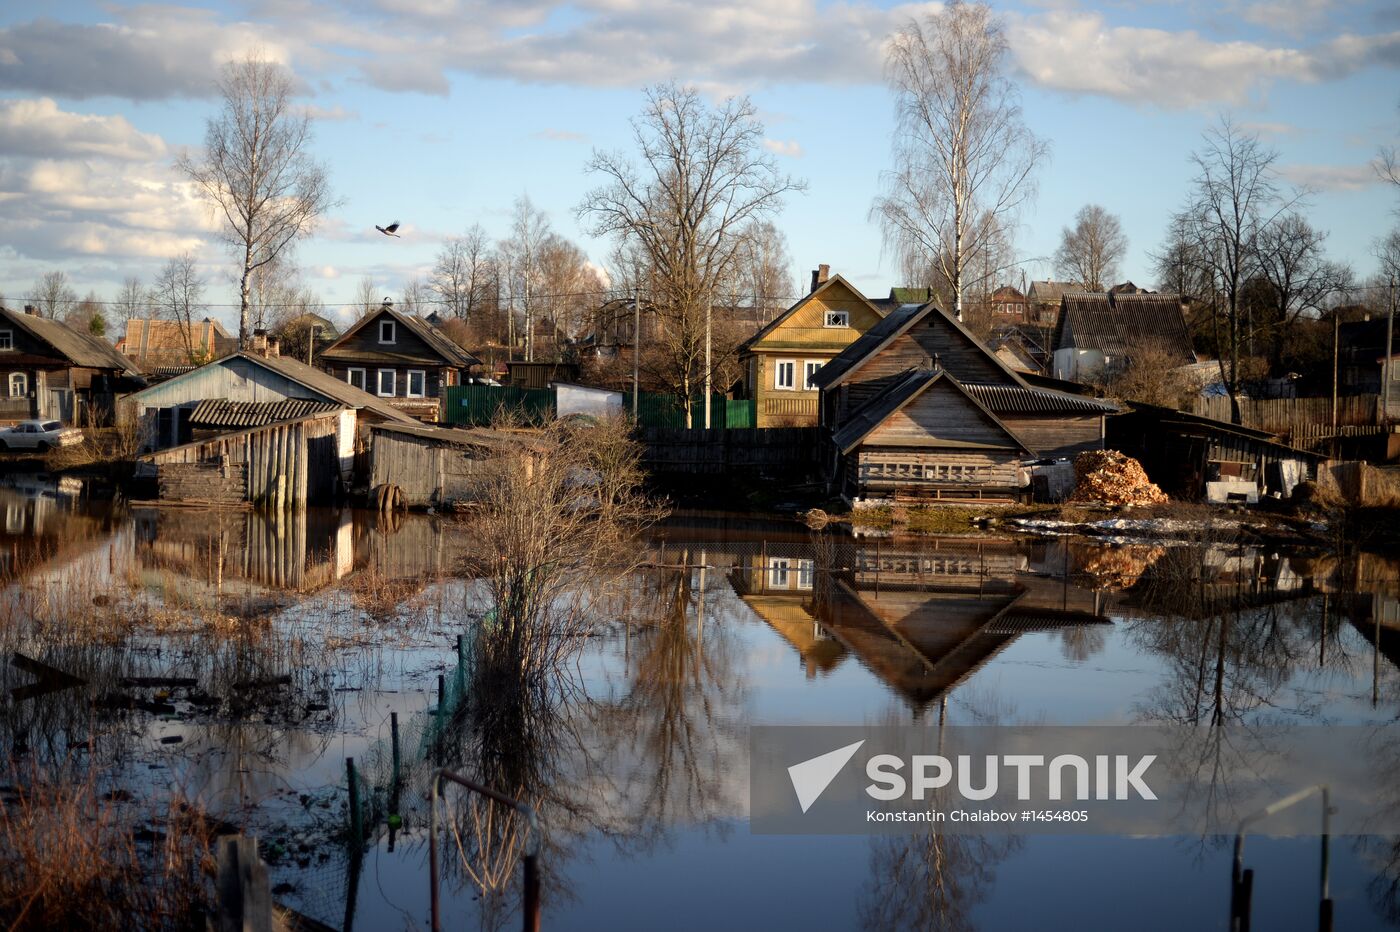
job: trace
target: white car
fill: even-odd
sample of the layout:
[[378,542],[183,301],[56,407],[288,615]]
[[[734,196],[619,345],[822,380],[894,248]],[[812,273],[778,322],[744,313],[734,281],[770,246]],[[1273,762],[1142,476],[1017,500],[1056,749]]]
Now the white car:
[[60,421],[52,420],[26,420],[8,428],[0,429],[0,451],[23,450],[37,450],[44,451],[81,442],[82,436],[80,431],[70,428],[64,428]]

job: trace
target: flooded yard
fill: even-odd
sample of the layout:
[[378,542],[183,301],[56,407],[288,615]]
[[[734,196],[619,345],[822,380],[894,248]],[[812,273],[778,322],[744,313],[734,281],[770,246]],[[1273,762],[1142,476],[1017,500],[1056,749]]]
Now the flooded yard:
[[[1223,539],[1130,543],[1007,534],[896,539],[745,518],[675,514],[636,542],[642,566],[588,602],[589,636],[556,675],[525,688],[503,682],[479,653],[475,633],[495,623],[486,586],[463,570],[476,545],[470,520],[320,510],[283,516],[175,508],[127,508],[69,487],[2,489],[0,647],[44,666],[2,668],[8,799],[42,779],[88,780],[103,812],[136,827],[134,844],[158,845],[180,826],[172,811],[260,839],[276,900],[310,922],[343,929],[426,929],[429,915],[428,776],[439,765],[526,800],[538,810],[545,929],[1042,929],[1047,928],[1226,929],[1232,838],[1021,836],[786,837],[749,833],[747,727],[757,724],[1221,724],[1400,725],[1400,566],[1376,556],[1277,552]],[[441,911],[445,928],[518,928],[524,821],[502,807],[450,791],[443,812]],[[1333,839],[1331,885],[1339,929],[1400,928],[1400,838],[1346,837]],[[1317,928],[1318,839],[1250,839],[1256,928]],[[1394,783],[1395,768],[1377,764],[1377,787]]]

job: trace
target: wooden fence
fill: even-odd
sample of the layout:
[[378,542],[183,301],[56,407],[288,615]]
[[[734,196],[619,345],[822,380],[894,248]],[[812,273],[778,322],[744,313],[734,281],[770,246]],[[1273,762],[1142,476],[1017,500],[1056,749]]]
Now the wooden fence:
[[[1333,415],[1331,398],[1309,398],[1239,399],[1244,426],[1270,432],[1289,439],[1298,444],[1333,435]],[[1339,397],[1336,411],[1337,435],[1349,436],[1378,431],[1378,396],[1374,394]],[[1232,420],[1231,402],[1227,396],[1195,398],[1192,409],[1194,414],[1228,422]]]
[[642,427],[636,433],[646,449],[643,455],[644,465],[655,474],[717,475],[742,473],[799,478],[816,472],[820,450],[820,432],[817,428],[698,429]]

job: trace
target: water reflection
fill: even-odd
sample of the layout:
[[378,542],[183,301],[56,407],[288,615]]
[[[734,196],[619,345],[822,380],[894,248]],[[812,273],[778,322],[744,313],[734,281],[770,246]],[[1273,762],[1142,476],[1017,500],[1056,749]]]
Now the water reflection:
[[[545,896],[549,920],[565,926],[604,914],[596,875],[623,876],[643,862],[688,856],[701,871],[764,844],[744,832],[749,721],[916,722],[927,728],[986,721],[1166,721],[1198,724],[1373,723],[1389,739],[1400,678],[1400,575],[1387,559],[1270,552],[1237,540],[1147,544],[992,537],[894,540],[760,522],[673,520],[643,541],[650,566],[590,607],[596,633],[571,671],[541,681],[493,659],[481,584],[460,574],[472,540],[468,522],[315,510],[284,516],[167,508],[123,510],[43,488],[30,494],[0,489],[6,532],[0,544],[0,645],[80,677],[84,685],[10,703],[0,718],[0,737],[11,756],[54,763],[77,760],[143,792],[178,785],[219,818],[289,842],[290,856],[273,867],[287,901],[324,922],[372,927],[422,917],[426,889],[421,787],[401,786],[404,823],[379,870],[400,870],[400,887],[360,882],[342,843],[346,756],[365,762],[386,741],[391,713],[408,729],[434,714],[437,675],[454,676],[456,634],[476,635],[461,677],[465,695],[430,758],[538,806],[545,829]],[[1018,841],[925,833],[861,841],[860,871],[815,878],[852,905],[843,918],[866,928],[975,928],[990,902],[1012,894],[996,878],[1023,850]],[[494,929],[517,919],[521,826],[503,809],[456,801],[446,855],[453,914]],[[1400,923],[1400,843],[1372,838],[1357,842],[1369,919]],[[680,925],[717,925],[727,918],[719,897]],[[1222,748],[1193,748],[1205,792]],[[1394,773],[1400,748],[1377,740],[1375,770]],[[4,666],[0,683],[7,691],[33,684],[33,676]],[[777,863],[751,887],[802,880]],[[1192,852],[1176,868],[1191,884],[1194,859]],[[1178,925],[1196,924],[1184,904]]]

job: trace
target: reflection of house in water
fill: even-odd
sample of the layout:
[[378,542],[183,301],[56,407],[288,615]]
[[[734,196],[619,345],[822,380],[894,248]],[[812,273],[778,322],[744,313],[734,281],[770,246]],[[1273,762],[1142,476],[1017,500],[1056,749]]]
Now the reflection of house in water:
[[1033,570],[1045,557],[1016,541],[925,540],[907,544],[847,542],[822,559],[808,547],[796,543],[766,548],[736,566],[731,578],[744,601],[801,653],[809,675],[830,670],[848,652],[917,709],[926,707],[963,682],[1023,634],[1107,623],[1101,596],[1062,579],[1036,575]]
[[18,482],[26,477],[12,477],[10,487],[0,488],[0,510],[3,514],[3,524],[0,528],[0,578],[6,581],[57,565],[87,553],[105,542],[113,526],[108,518],[77,507],[76,488],[64,485],[75,480]]

